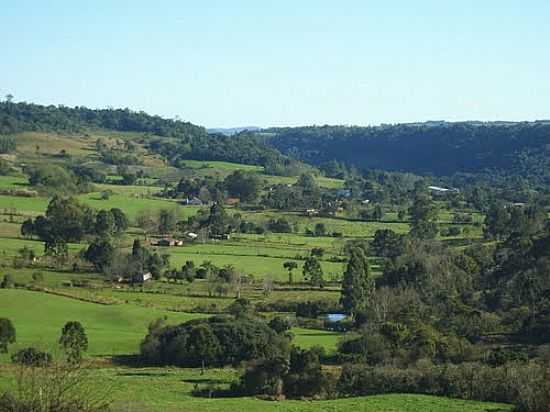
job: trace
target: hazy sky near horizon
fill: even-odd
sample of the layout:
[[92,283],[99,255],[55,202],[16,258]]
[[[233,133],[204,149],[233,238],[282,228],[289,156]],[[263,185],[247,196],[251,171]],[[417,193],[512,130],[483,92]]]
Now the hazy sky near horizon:
[[124,107],[182,119],[209,127],[329,124],[372,124],[435,120],[533,120],[550,118],[550,2],[546,0],[418,0],[371,1],[367,0],[189,1],[52,0],[48,1],[0,0],[0,95],[13,94],[16,100],[47,104],[82,105],[95,108]]

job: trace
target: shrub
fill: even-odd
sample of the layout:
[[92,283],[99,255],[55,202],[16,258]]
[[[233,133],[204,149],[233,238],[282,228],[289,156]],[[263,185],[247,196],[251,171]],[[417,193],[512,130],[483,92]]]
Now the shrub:
[[416,366],[404,369],[389,366],[375,367],[360,365],[344,365],[337,387],[340,395],[364,396],[389,393],[410,393],[425,394],[481,401],[514,403],[518,412],[546,412],[550,402],[550,368],[533,363],[526,364],[518,363],[511,363],[495,368],[476,363],[465,363],[458,365],[447,364],[436,366],[428,362],[419,362]]
[[33,347],[29,347],[20,350],[14,354],[11,358],[12,362],[20,364],[27,366],[42,367],[49,366],[52,361],[52,357],[49,353],[40,351]]
[[175,326],[169,326],[150,331],[141,344],[141,352],[143,359],[153,364],[189,367],[236,364],[242,361],[280,356],[288,354],[288,338],[278,334],[263,322],[244,318],[235,320],[231,317],[212,317],[207,319],[197,319]]

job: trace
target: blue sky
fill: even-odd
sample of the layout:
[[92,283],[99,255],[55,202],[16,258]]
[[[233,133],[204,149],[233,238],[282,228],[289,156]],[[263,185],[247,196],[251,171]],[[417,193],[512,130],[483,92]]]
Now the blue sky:
[[550,118],[550,3],[546,0],[367,1],[335,0],[175,1],[57,0],[45,1],[1,0],[0,13],[0,95],[13,94],[16,101],[96,107],[124,107],[187,120],[209,127],[254,125],[371,124],[434,120],[530,120]]

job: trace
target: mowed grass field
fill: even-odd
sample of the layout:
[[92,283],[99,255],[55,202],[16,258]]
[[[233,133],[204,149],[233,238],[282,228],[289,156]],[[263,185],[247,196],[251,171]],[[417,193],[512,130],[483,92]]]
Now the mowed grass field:
[[46,293],[15,289],[0,289],[0,316],[10,318],[17,330],[17,344],[11,348],[11,352],[26,346],[36,346],[44,348],[55,348],[62,326],[68,321],[76,320],[81,322],[85,328],[89,339],[89,347],[88,354],[94,356],[101,355],[105,356],[137,353],[140,342],[147,332],[147,326],[153,320],[166,316],[168,321],[172,323],[179,323],[200,316],[196,314],[177,313],[165,311],[154,308],[147,308],[129,304],[111,305],[103,305],[85,302]]

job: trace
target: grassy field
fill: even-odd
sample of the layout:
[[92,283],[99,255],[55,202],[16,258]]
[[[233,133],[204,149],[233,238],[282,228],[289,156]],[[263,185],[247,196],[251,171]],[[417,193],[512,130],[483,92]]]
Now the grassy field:
[[[195,265],[199,265],[204,261],[209,261],[218,266],[232,265],[241,272],[252,275],[257,279],[270,278],[277,281],[286,281],[288,278],[288,272],[283,268],[283,263],[292,258],[282,257],[257,256],[253,254],[255,250],[251,250],[249,255],[229,254],[222,254],[222,246],[215,252],[202,252],[200,246],[189,248],[185,247],[181,248],[164,249],[171,257],[170,262],[173,267],[179,268],[189,260],[193,261]],[[326,279],[330,279],[335,276],[339,276],[343,270],[343,264],[323,261],[321,264]],[[302,271],[303,261],[297,261],[299,267],[294,272],[294,279],[297,281],[302,280]]]
[[[95,391],[106,395],[114,401],[115,411],[186,412],[228,412],[233,411],[262,412],[346,412],[352,410],[359,412],[502,412],[512,410],[511,406],[501,404],[467,401],[421,395],[395,394],[322,401],[302,401],[298,400],[274,402],[245,397],[211,399],[192,396],[192,391],[196,388],[204,388],[210,385],[225,387],[237,379],[238,373],[235,369],[208,369],[204,374],[198,369],[160,368],[126,368],[122,367],[108,368],[93,369],[89,378],[91,386]],[[0,388],[15,388],[15,371],[11,368],[0,365]]]
[[[270,175],[264,175],[264,169],[262,166],[248,165],[226,162],[218,161],[205,161],[188,160],[184,161],[185,167],[191,169],[200,176],[214,176],[222,178],[237,170],[241,170],[258,173],[269,185],[282,184],[293,184],[297,181],[297,177],[274,176]],[[319,186],[324,188],[331,189],[341,188],[345,185],[343,180],[330,178],[320,176],[315,178]]]
[[49,349],[55,346],[62,327],[67,321],[78,320],[83,324],[87,332],[89,341],[89,355],[102,355],[131,354],[137,352],[139,343],[146,333],[148,324],[155,319],[166,316],[170,322],[182,322],[198,316],[194,314],[176,313],[127,304],[119,305],[102,305],[90,303],[44,293],[12,289],[0,289],[0,312],[2,316],[11,319],[17,330],[17,344],[13,346],[12,351],[24,346],[35,345]]
[[335,232],[342,233],[344,237],[372,237],[377,230],[382,229],[390,229],[398,233],[407,233],[409,229],[409,224],[400,222],[371,222],[348,219],[340,217],[306,217],[296,212],[284,212],[273,210],[267,211],[255,212],[241,211],[242,218],[254,222],[264,222],[273,219],[284,218],[291,223],[297,222],[300,229],[300,233],[304,233],[308,229],[313,230],[316,224],[323,223],[330,233]]
[[180,206],[175,202],[167,200],[146,198],[136,195],[130,195],[114,194],[107,200],[102,200],[99,193],[89,193],[78,197],[81,201],[90,206],[97,209],[101,209],[120,208],[130,219],[134,219],[139,213],[146,210],[155,211],[162,209],[171,209],[176,208],[181,218],[184,219],[195,214],[201,208],[196,206]]
[[315,330],[300,328],[293,328],[292,332],[294,335],[294,344],[303,348],[309,348],[315,346],[322,346],[328,354],[336,351],[338,342],[342,335],[341,333],[322,330]]
[[53,155],[58,154],[61,150],[65,150],[69,155],[76,156],[86,156],[95,151],[95,139],[80,135],[64,135],[53,133],[27,132],[17,134],[17,152],[23,155],[29,156],[46,155]]
[[[114,193],[106,200],[101,199],[101,192],[93,192],[77,196],[79,200],[93,208],[102,209],[119,208],[125,212],[130,219],[134,219],[141,211],[148,210],[154,211],[162,209],[167,209],[176,208],[181,218],[184,219],[195,214],[202,207],[194,206],[180,206],[176,202],[167,200],[145,197],[147,193],[151,194],[154,193],[153,188],[140,186],[121,187],[114,185],[101,185],[102,190],[112,190]],[[37,215],[45,212],[49,202],[48,198],[43,196],[31,197],[20,197],[16,196],[2,195],[0,198],[0,211],[6,213],[13,210],[22,215]],[[7,187],[14,178],[1,180],[0,183]]]
[[[191,299],[191,304],[205,304],[205,299],[171,295],[112,290],[107,288],[101,291],[91,292],[74,288],[74,295],[79,296],[79,290],[83,297],[88,295],[114,299],[121,304],[106,305],[84,302],[79,300],[51,294],[17,289],[0,289],[0,313],[13,321],[17,331],[17,344],[12,347],[12,351],[18,348],[31,345],[47,348],[54,347],[62,326],[69,320],[79,320],[84,326],[88,334],[90,345],[88,354],[92,356],[107,356],[123,354],[132,354],[137,352],[139,343],[146,333],[147,326],[152,320],[166,316],[169,322],[176,323],[204,315],[179,312],[173,312],[169,309],[177,309],[177,303]],[[329,352],[334,351],[341,334],[336,332],[312,330],[301,328],[293,328],[296,344],[303,347],[322,346]],[[55,285],[55,281],[71,279],[61,273],[47,272],[44,277],[49,279],[40,284]],[[17,281],[30,280],[30,274],[23,271],[13,273]],[[215,302],[225,300],[228,305],[233,302],[233,298],[215,298]],[[81,279],[94,279],[91,275]],[[69,289],[63,291],[69,294]]]

